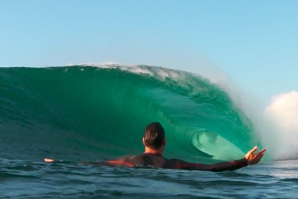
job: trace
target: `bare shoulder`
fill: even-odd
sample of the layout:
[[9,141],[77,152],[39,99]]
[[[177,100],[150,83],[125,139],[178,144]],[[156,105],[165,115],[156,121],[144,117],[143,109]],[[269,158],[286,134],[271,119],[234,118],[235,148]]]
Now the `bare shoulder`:
[[113,160],[128,162],[129,161],[134,157],[136,156],[130,155],[124,155],[126,156],[122,156],[115,159]]
[[169,162],[174,162],[183,163],[181,164],[190,163],[183,160],[175,158],[171,158],[173,159],[168,159]]
[[169,159],[167,160],[168,164],[172,166],[173,167],[178,167],[176,166],[180,167],[179,166],[192,164],[194,163],[186,162],[186,161],[174,158],[175,159]]

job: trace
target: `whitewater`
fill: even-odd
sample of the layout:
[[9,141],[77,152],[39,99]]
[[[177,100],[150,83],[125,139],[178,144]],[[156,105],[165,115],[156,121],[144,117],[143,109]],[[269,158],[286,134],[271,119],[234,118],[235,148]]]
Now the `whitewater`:
[[[297,168],[298,146],[297,141],[298,93],[294,91],[278,95],[267,106],[262,106],[226,83],[215,81],[199,74],[165,68],[142,65],[128,66],[113,64],[112,65],[92,66],[85,65],[35,68],[22,67],[0,68],[0,198],[150,198],[154,197],[169,198],[294,198],[298,180]],[[214,173],[195,171],[181,171],[160,169],[114,168],[81,165],[74,162],[87,161],[103,161],[123,155],[142,153],[143,148],[141,140],[145,126],[153,121],[159,121],[165,127],[167,142],[165,156],[169,158],[178,158],[193,162],[211,163],[242,158],[248,150],[255,146],[268,149],[263,163],[232,172]],[[52,164],[43,163],[44,156],[64,161]]]

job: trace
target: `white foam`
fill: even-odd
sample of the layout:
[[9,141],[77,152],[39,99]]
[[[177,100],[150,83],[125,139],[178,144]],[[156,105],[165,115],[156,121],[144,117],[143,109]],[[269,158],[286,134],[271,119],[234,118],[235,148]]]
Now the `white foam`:
[[291,92],[284,94],[279,95],[273,98],[271,105],[266,108],[266,113],[271,115],[272,118],[284,128],[291,130],[298,130],[298,92],[294,91],[291,91]]
[[291,158],[298,158],[298,92],[292,90],[291,92],[278,95],[273,98],[269,106],[265,109],[264,113],[265,117],[269,119],[275,126],[277,132],[275,136],[278,138],[277,142],[271,143],[277,147],[276,154],[275,153],[276,158],[286,159]]

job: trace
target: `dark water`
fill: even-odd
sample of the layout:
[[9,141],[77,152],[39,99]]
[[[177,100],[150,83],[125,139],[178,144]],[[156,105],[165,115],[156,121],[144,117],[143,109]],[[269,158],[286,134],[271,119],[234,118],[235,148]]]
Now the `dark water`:
[[237,107],[224,90],[201,76],[186,72],[147,66],[124,67],[116,66],[103,68],[82,66],[46,68],[0,68],[0,198],[174,198],[221,198],[295,198],[297,179],[296,161],[286,161],[272,162],[268,156],[266,161],[259,165],[242,169],[234,172],[214,173],[195,171],[186,171],[155,169],[127,168],[114,168],[89,166],[66,162],[50,164],[43,163],[43,157],[51,157],[72,162],[87,161],[100,161],[126,154],[137,154],[143,151],[141,140],[143,131],[147,124],[153,121],[160,121],[166,130],[167,144],[165,156],[169,158],[175,157],[194,162],[211,163],[217,161],[243,158],[245,152],[255,145],[262,146],[253,124],[246,116],[242,109]]
[[157,169],[127,168],[115,168],[58,163],[52,164],[48,164],[40,162],[28,162],[2,159],[0,173],[0,192],[1,198],[297,198],[298,178],[298,172],[297,161],[268,162],[231,172],[214,173],[210,172]]

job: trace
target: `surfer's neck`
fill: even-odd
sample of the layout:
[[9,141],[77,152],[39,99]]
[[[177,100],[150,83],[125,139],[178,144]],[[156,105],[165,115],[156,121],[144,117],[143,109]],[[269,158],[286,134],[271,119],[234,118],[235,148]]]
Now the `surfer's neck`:
[[162,155],[164,150],[164,147],[162,147],[158,149],[152,149],[148,147],[145,146],[145,152],[144,153],[160,154]]

